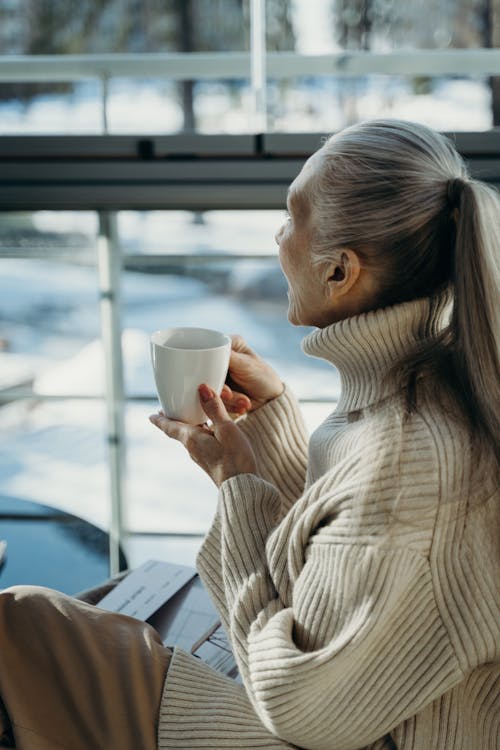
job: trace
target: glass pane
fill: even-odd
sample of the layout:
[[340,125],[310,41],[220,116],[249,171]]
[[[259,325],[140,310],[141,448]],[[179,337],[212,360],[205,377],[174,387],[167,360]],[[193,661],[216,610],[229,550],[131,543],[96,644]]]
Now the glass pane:
[[[468,78],[445,75],[432,78],[424,76],[398,77],[396,68],[392,76],[370,75],[359,77],[316,76],[268,82],[268,127],[276,131],[335,131],[355,122],[380,116],[416,120],[441,130],[483,130],[492,127],[492,81],[485,76]],[[364,0],[298,0],[292,4],[292,20],[296,35],[296,52],[313,55],[337,53],[344,51],[383,52],[428,49],[470,49],[494,46],[494,29],[500,21],[493,5],[485,0],[478,2],[469,0],[453,3],[402,3],[391,0],[368,2]]]
[[[237,0],[185,0],[168,3],[148,0],[139,3],[135,0],[87,0],[76,15],[70,4],[33,0],[0,4],[0,55],[61,55],[64,73],[64,55],[135,54],[246,51],[249,47],[249,16],[247,4]],[[160,69],[146,77],[125,78],[118,72],[109,77],[107,97],[107,126],[110,133],[174,133],[184,129],[205,132],[224,132],[243,133],[249,131],[251,101],[248,91],[248,81],[169,81]],[[48,73],[43,83],[30,81],[0,82],[0,133],[59,133],[70,134],[103,132],[102,83],[93,74],[72,82],[54,82]],[[270,37],[278,44],[283,31],[276,29]],[[269,5],[277,7],[283,3],[272,0]]]
[[96,348],[100,333],[98,283],[95,261],[95,217],[91,214],[76,214],[48,212],[33,214],[4,214],[0,228],[0,338],[2,342],[3,378],[8,371],[11,385],[27,382],[40,394],[75,393],[81,385],[87,395],[90,391],[90,383],[86,378],[69,376],[61,365],[75,357],[86,346],[90,348],[97,360],[100,356]]
[[217,489],[210,479],[193,463],[180,443],[169,439],[149,422],[148,415],[156,411],[158,406],[155,400],[138,403],[128,403],[126,411],[127,447],[126,526],[133,531],[180,532],[205,533],[213,516],[217,495]]
[[0,83],[0,135],[37,134],[63,134],[67,135],[98,134],[103,133],[103,123],[101,93],[101,86],[97,80],[84,82],[58,83]]
[[20,400],[0,406],[0,495],[43,504],[64,510],[103,528],[109,528],[109,485],[107,461],[107,446],[105,426],[106,413],[103,401],[64,400],[60,401]]
[[204,535],[192,538],[183,536],[165,536],[154,532],[150,533],[133,533],[127,538],[126,549],[127,558],[130,568],[134,568],[151,559],[162,560],[195,567],[196,557]]
[[243,134],[252,131],[252,102],[249,81],[244,79],[233,81],[220,80],[179,82],[164,81],[155,78],[147,79],[137,79],[114,78],[109,82],[107,98],[107,122],[108,132],[114,134],[139,133],[170,134],[185,130],[209,133]]
[[253,121],[253,101],[249,79],[241,79],[229,81],[223,81],[195,82],[193,89],[193,118],[185,123],[192,129],[202,133],[211,134],[221,133],[236,134],[242,134],[254,132]]
[[488,0],[461,0],[457,2],[436,2],[428,0],[418,3],[402,3],[396,0],[301,0],[295,0],[291,7],[293,25],[296,35],[296,48],[304,54],[324,54],[346,49],[384,52],[396,48],[415,49],[488,47],[494,19]]
[[102,400],[48,400],[43,396],[82,395],[89,397],[101,396],[103,364],[100,330],[98,284],[95,262],[96,219],[92,213],[41,212],[32,214],[3,214],[0,229],[0,494],[47,504],[73,513],[97,524],[107,526],[109,522],[109,488],[105,426],[106,411]]
[[248,80],[234,81],[205,81],[191,82],[188,97],[183,84],[154,78],[148,79],[114,78],[109,81],[106,97],[106,127],[104,123],[102,85],[98,80],[69,83],[0,84],[0,135],[37,134],[84,135],[108,133],[113,134],[141,133],[146,134],[172,134],[186,129],[206,133],[225,133],[238,134],[252,132],[252,102]]
[[146,133],[165,134],[177,132],[183,128],[183,112],[176,85],[168,81],[114,78],[109,82],[107,100],[107,110],[108,132],[117,134],[136,133]]
[[[274,236],[284,219],[284,211],[262,211],[254,210],[238,211],[222,210],[201,212],[179,211],[123,211],[118,213],[118,225],[121,247],[126,254],[183,254],[187,255],[202,254],[209,256],[215,254],[268,254],[277,256],[278,250]],[[127,262],[134,263],[130,257]]]
[[[248,14],[246,4],[238,0],[139,0],[87,0],[79,5],[77,14],[71,3],[51,0],[4,0],[0,6],[0,50],[2,54],[60,54],[153,53],[178,51],[229,50],[244,49],[248,42]],[[268,0],[269,5],[283,5],[282,0]]]
[[[0,6],[0,55],[80,54],[249,51],[250,36],[249,3],[238,0],[184,0],[180,2],[88,0],[75,17],[68,4],[35,0],[11,1]],[[266,43],[268,52],[287,51],[313,55],[350,51],[381,52],[404,49],[469,49],[495,46],[494,31],[499,22],[496,5],[485,0],[450,3],[399,3],[394,0],[286,0],[266,0]],[[491,81],[486,78],[458,79],[453,76],[399,78],[396,69],[391,77],[371,75],[360,78],[310,77],[268,83],[268,123],[270,130],[299,131],[332,131],[358,120],[380,115],[415,119],[445,130],[484,129],[491,126]],[[248,77],[237,79],[171,81],[158,79],[162,72],[126,79],[119,72],[109,78],[107,122],[110,133],[173,133],[183,130],[211,133],[246,133],[252,131],[252,99]],[[102,83],[94,78],[54,83],[48,74],[45,82],[0,82],[0,133],[97,133],[103,130]]]
[[416,121],[442,131],[482,131],[492,127],[492,96],[490,79],[483,77],[466,78],[443,76],[434,78],[370,75],[361,77],[341,77],[327,76],[270,82],[268,88],[268,128],[277,132],[334,132],[359,121],[381,117],[396,118]]

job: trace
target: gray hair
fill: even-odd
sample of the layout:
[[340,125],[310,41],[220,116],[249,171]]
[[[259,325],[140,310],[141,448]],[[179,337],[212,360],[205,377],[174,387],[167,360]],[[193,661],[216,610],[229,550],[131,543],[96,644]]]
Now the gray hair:
[[500,459],[500,200],[495,190],[469,176],[466,166],[450,140],[424,125],[396,120],[374,120],[352,126],[329,138],[320,150],[323,159],[307,186],[312,215],[313,235],[311,253],[317,263],[336,259],[342,248],[349,247],[358,253],[363,266],[372,270],[377,286],[377,295],[371,307],[381,307],[436,294],[449,284],[453,297],[453,309],[449,329],[440,341],[415,355],[408,364],[407,371],[427,367],[452,387],[471,425],[485,435]]

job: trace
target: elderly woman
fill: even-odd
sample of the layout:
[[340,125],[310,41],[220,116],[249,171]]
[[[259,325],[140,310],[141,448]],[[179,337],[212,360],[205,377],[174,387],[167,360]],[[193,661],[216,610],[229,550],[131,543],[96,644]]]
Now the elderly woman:
[[202,384],[199,395],[211,425],[189,426],[155,414],[150,420],[170,437],[179,440],[220,488],[217,512],[198,556],[198,569],[228,631],[244,685],[240,686],[179,650],[167,651],[149,627],[44,590],[15,588],[1,596],[0,692],[5,706],[6,735],[11,725],[19,747],[40,750],[63,748],[279,748],[401,750],[496,750],[500,745],[499,457],[500,451],[500,203],[494,191],[469,177],[462,161],[448,140],[423,126],[397,121],[372,121],[345,130],[329,139],[307,162],[288,192],[288,219],[276,234],[282,267],[289,284],[289,319],[295,325],[315,326],[302,345],[307,354],[328,360],[340,371],[342,387],[338,406],[308,441],[296,401],[277,375],[238,337],[234,337],[229,382],[220,397]]

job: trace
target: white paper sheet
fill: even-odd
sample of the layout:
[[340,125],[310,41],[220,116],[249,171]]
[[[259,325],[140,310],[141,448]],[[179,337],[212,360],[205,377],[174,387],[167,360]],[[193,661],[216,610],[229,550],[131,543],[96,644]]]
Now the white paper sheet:
[[99,608],[131,616],[144,621],[150,617],[171,598],[190,580],[196,575],[195,569],[190,567],[157,560],[149,560],[133,571],[99,602]]

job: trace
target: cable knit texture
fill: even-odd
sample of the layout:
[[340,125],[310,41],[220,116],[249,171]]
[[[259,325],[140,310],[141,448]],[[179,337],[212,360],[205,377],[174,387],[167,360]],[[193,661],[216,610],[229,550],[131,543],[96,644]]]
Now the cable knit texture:
[[354,317],[307,335],[303,345],[305,353],[327,359],[340,370],[342,389],[337,408],[307,441],[298,406],[289,390],[239,423],[256,449],[260,475],[239,475],[222,484],[215,518],[198,556],[197,565],[230,637],[244,685],[236,684],[180,650],[175,650],[164,689],[158,731],[159,748],[180,749],[207,748],[304,748],[314,750],[497,750],[500,746],[500,626],[498,528],[499,491],[494,477],[478,475],[467,430],[421,387],[416,413],[403,421],[398,393],[387,371],[421,341],[437,334],[447,322],[449,299],[444,295],[435,306],[424,299]]

